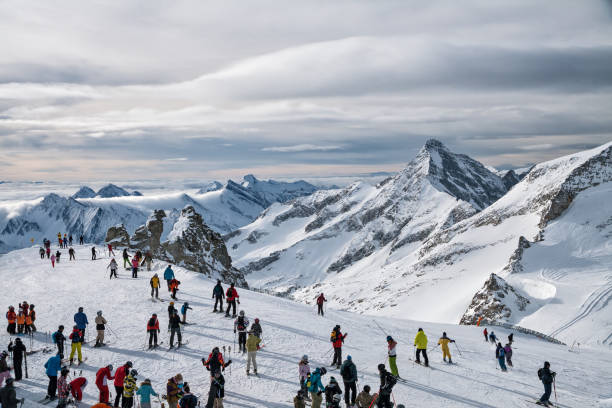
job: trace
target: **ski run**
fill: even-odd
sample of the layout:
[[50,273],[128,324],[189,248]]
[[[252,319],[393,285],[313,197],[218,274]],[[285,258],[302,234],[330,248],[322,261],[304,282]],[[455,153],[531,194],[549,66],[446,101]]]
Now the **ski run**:
[[[66,359],[70,349],[69,336],[79,305],[90,321],[85,334],[87,344],[82,345],[83,363],[69,367],[68,381],[83,377],[87,380],[81,407],[97,404],[96,371],[112,363],[113,372],[130,360],[137,371],[136,385],[148,378],[157,394],[166,394],[167,380],[180,374],[202,406],[206,406],[210,384],[210,374],[203,365],[214,347],[218,347],[226,362],[233,361],[224,371],[225,385],[224,407],[292,407],[299,388],[298,363],[304,354],[308,355],[311,371],[323,366],[328,371],[321,379],[325,387],[334,376],[343,392],[346,388],[338,369],[330,366],[334,354],[329,334],[337,324],[346,337],[342,349],[342,362],[350,355],[357,369],[357,393],[367,384],[375,394],[381,386],[377,366],[383,362],[389,371],[387,335],[396,340],[397,366],[401,380],[392,388],[391,401],[409,407],[532,407],[545,390],[537,372],[546,359],[557,374],[551,401],[561,407],[612,406],[612,351],[602,347],[572,347],[555,344],[517,332],[513,332],[513,366],[502,372],[495,356],[497,348],[483,337],[483,327],[430,323],[384,317],[372,317],[328,308],[323,318],[314,307],[238,288],[237,312],[243,310],[251,325],[257,317],[263,329],[261,347],[257,354],[257,376],[246,374],[246,354],[239,353],[238,335],[234,334],[234,319],[213,311],[213,281],[200,274],[173,267],[176,278],[181,282],[174,307],[179,310],[186,301],[192,309],[187,311],[187,325],[181,326],[183,345],[169,350],[168,309],[170,298],[163,275],[168,263],[154,261],[152,271],[143,268],[135,280],[127,270],[119,267],[118,278],[109,279],[108,258],[101,255],[95,262],[90,259],[91,245],[76,246],[76,261],[64,258],[53,267],[47,258],[39,258],[38,247],[17,250],[2,256],[0,266],[4,308],[16,307],[25,300],[35,304],[37,333],[21,338],[28,351],[39,351],[27,355],[28,377],[15,382],[17,398],[25,398],[24,407],[39,406],[47,392],[48,379],[44,365],[56,350],[48,335],[64,324]],[[426,333],[430,368],[416,364],[413,345],[419,327]],[[157,349],[149,350],[146,326],[153,313],[157,313],[160,330]],[[105,347],[95,347],[95,318],[98,310],[106,320]],[[449,343],[453,364],[443,363],[439,339],[444,331],[456,343]],[[165,302],[151,301],[149,280],[155,272],[161,279],[160,296]],[[499,327],[488,327],[505,346],[510,331]],[[0,339],[3,351],[15,337],[3,330]],[[151,404],[156,407],[169,402],[152,397]],[[114,402],[115,392],[109,380],[110,391]],[[223,281],[224,292],[230,286]]]

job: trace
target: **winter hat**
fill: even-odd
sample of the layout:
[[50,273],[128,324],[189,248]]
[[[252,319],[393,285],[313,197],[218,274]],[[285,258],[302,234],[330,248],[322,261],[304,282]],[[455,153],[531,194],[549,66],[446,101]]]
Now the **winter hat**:
[[137,377],[138,375],[138,374],[137,370],[133,369],[130,371],[130,375],[133,377]]
[[100,309],[98,312],[97,310],[97,315],[100,315],[98,316],[102,315],[102,311]]
[[131,361],[127,361],[125,365],[131,368],[133,365]]
[[423,330],[424,329],[420,328],[419,327],[418,332],[423,331]]
[[108,371],[112,371],[113,370],[113,366],[114,365],[110,364],[106,367],[110,370]]
[[547,368],[551,367],[550,366],[550,363],[547,361],[544,362],[544,367]]
[[255,323],[259,323],[259,318],[255,318]]
[[369,393],[371,389],[372,388],[368,385],[365,385],[363,389],[366,393]]
[[240,316],[244,316],[245,314],[244,310],[242,310],[239,312]]
[[347,355],[347,358],[345,358],[349,361],[353,360],[352,359],[352,356],[351,355]]
[[61,370],[61,375],[64,376],[68,374],[69,374],[70,370],[66,367],[63,367]]
[[387,336],[386,339],[387,341],[391,341],[394,339],[390,336]]
[[330,379],[330,383],[337,383],[337,382],[334,376],[331,376]]
[[378,365],[378,370],[381,371],[385,370],[385,365],[381,363],[381,364]]
[[306,354],[302,356],[302,360],[304,361],[308,361],[308,354],[307,356]]
[[14,382],[14,379],[10,377],[5,380],[5,384],[8,388],[8,386],[12,386]]
[[182,374],[178,373],[180,374],[178,374],[174,377],[177,382],[182,382],[183,380]]
[[446,332],[443,332],[443,337],[446,337],[447,336]]
[[79,307],[78,310],[79,312],[83,312],[84,308],[83,307]]

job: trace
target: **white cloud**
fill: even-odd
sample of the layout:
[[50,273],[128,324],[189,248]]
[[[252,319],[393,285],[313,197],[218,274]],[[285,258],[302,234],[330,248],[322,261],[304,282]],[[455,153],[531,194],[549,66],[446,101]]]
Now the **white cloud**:
[[262,151],[277,152],[294,152],[317,151],[326,151],[339,150],[343,148],[341,146],[329,145],[298,144],[300,145],[285,146],[281,146],[265,147],[261,149]]

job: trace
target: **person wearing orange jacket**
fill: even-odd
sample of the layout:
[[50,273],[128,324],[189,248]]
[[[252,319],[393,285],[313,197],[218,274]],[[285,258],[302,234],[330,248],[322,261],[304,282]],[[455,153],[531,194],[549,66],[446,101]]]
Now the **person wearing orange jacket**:
[[157,318],[157,314],[154,313],[148,321],[147,326],[147,331],[149,334],[149,349],[158,347],[158,333],[160,332],[159,323]]
[[21,310],[17,316],[17,324],[18,334],[22,334],[24,332],[25,322],[25,316]]
[[342,346],[345,339],[348,335],[348,333],[343,334],[340,330],[340,325],[336,325],[331,334],[331,339],[330,339],[333,344],[334,354],[333,360],[331,366],[336,365],[339,370],[342,363]]
[[99,402],[103,403],[108,404],[109,400],[109,395],[108,380],[111,380],[115,378],[112,374],[113,366],[109,364],[108,366],[99,369],[96,374],[96,378],[95,383],[99,391]]
[[37,329],[35,325],[36,313],[34,309],[35,305],[31,304],[33,305],[30,305],[30,310],[29,315],[31,324],[30,322],[31,331],[36,333]]
[[181,282],[176,279],[172,279],[170,282],[170,286],[171,296],[174,300],[177,300],[176,293],[178,291],[178,287],[180,283]]
[[16,334],[16,322],[17,316],[15,312],[14,306],[9,306],[9,310],[7,311],[6,316],[8,322],[7,331],[8,333],[13,335]]
[[226,304],[227,302],[226,308],[226,312],[225,316],[227,317],[229,316],[230,308],[233,308],[232,315],[232,317],[236,318],[236,302],[240,305],[239,296],[234,286],[234,283],[231,283],[230,287],[227,289],[226,294]]
[[25,316],[25,320],[24,333],[27,334],[31,334],[32,332],[32,321],[30,313]]

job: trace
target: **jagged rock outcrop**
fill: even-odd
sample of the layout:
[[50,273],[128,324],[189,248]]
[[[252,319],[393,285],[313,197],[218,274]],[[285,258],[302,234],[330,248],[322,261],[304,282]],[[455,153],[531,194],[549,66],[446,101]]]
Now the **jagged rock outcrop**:
[[161,243],[161,239],[164,228],[164,220],[166,217],[165,211],[161,210],[155,210],[151,216],[148,219],[145,225],[138,227],[135,231],[130,240],[130,247],[133,249],[139,249],[142,251],[150,251],[155,256],[159,255],[159,250]]
[[531,247],[530,243],[524,236],[520,236],[517,249],[514,252],[510,258],[508,265],[503,269],[509,273],[518,273],[523,271],[523,267],[521,264],[522,259],[524,250]]
[[497,275],[492,273],[482,288],[475,294],[469,307],[462,317],[459,323],[465,325],[476,324],[479,318],[482,317],[489,321],[501,321],[506,322],[510,320],[514,310],[524,311],[530,302],[528,298],[524,296],[511,286],[502,278]]
[[130,239],[129,234],[124,225],[121,224],[116,226],[110,227],[107,231],[105,242],[113,245],[113,247],[130,247]]

